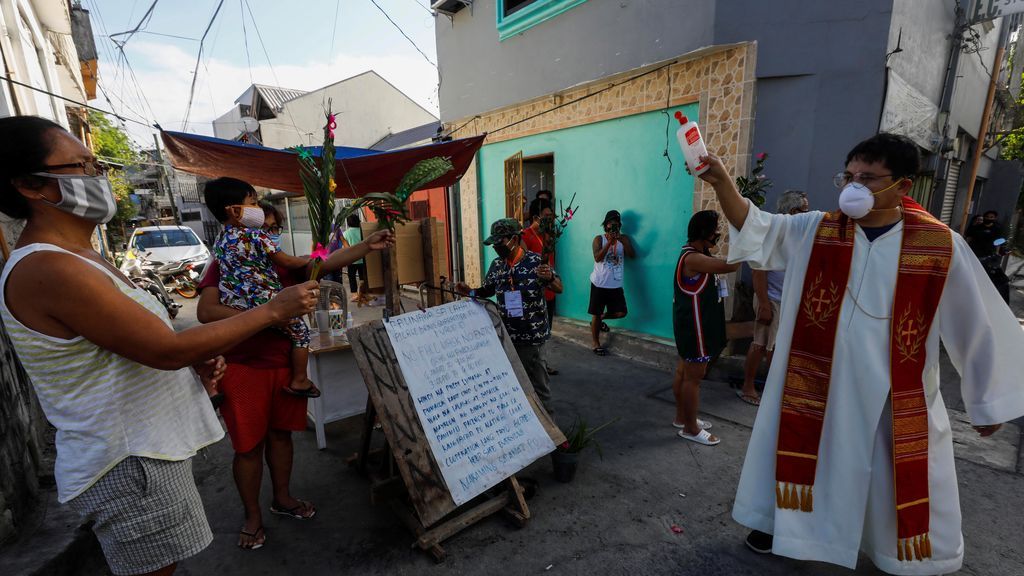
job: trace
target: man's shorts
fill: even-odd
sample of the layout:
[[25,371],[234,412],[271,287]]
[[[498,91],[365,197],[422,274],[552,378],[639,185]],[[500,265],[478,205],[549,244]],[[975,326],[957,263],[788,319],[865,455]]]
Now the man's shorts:
[[116,576],[151,572],[195,555],[211,543],[212,535],[192,473],[191,459],[171,461],[129,456],[115,466],[81,494],[68,502],[68,506],[86,519],[94,522],[93,528],[111,570]]
[[[780,319],[780,303],[769,299],[769,303],[772,310],[772,320],[770,324],[763,324],[755,319],[753,340],[753,344],[763,347],[768,351],[774,351]],[[760,305],[756,293],[754,296],[754,309],[756,314]]]
[[624,315],[628,312],[623,288],[602,288],[595,286],[592,282],[588,312],[590,315],[615,314],[620,313]]

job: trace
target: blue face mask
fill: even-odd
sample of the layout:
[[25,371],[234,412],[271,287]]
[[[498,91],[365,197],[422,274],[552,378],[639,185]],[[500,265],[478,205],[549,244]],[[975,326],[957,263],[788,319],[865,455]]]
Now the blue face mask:
[[280,240],[281,242],[281,235],[280,233],[274,234],[270,233],[272,234],[268,234],[268,235],[270,239],[279,250],[281,247]]

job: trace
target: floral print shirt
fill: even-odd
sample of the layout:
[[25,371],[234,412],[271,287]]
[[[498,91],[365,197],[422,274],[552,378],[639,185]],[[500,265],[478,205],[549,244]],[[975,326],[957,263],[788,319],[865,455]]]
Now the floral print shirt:
[[279,249],[264,230],[257,228],[248,228],[237,226],[225,225],[224,229],[214,246],[214,252],[220,272],[220,279],[218,285],[221,303],[234,308],[247,310],[266,303],[283,288],[281,281],[274,268],[271,258]]

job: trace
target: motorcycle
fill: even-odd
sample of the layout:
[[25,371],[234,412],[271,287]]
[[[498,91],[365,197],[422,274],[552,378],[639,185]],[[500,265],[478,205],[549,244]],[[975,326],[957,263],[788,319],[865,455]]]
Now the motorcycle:
[[206,260],[197,262],[187,261],[164,263],[157,261],[145,261],[142,267],[151,269],[161,281],[168,291],[172,291],[185,298],[190,299],[194,298],[198,295],[197,284],[206,265]]
[[1006,238],[1000,238],[993,241],[994,250],[990,253],[979,258],[983,268],[1002,298],[1009,304],[1010,293],[1009,295],[1010,280],[1002,266],[1002,260],[1007,251],[1005,246],[1006,242]]
[[172,300],[162,281],[153,270],[144,267],[145,260],[140,257],[125,259],[121,266],[121,270],[137,287],[146,291],[153,295],[164,307],[171,319],[176,317],[181,305]]

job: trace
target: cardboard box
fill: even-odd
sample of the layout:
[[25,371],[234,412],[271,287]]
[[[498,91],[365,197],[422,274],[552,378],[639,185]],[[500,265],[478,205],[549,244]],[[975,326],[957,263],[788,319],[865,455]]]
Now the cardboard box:
[[[398,284],[412,284],[422,282],[427,280],[423,264],[423,243],[420,228],[420,222],[411,222],[395,227],[396,245],[393,249],[396,254],[398,265]],[[369,254],[365,259],[368,288],[372,289],[384,288],[381,254],[378,250]],[[361,227],[363,238],[367,237],[378,229],[378,222],[362,222]]]

